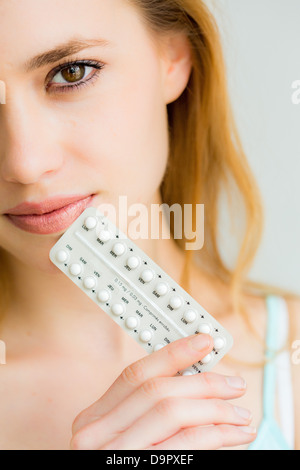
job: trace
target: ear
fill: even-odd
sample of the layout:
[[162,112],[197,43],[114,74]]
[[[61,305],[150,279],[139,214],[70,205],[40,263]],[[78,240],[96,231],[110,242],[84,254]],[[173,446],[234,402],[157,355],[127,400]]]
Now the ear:
[[189,41],[185,34],[181,33],[176,34],[164,39],[161,55],[162,59],[162,66],[164,94],[166,104],[173,102],[180,97],[187,86],[192,70],[192,59],[191,46]]

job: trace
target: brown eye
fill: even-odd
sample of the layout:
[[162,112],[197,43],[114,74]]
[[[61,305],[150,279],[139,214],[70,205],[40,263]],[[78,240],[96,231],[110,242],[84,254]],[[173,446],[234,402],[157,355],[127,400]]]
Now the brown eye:
[[61,74],[64,80],[70,83],[73,83],[78,81],[82,79],[85,75],[85,68],[87,68],[83,65],[71,65],[61,71]]
[[77,90],[95,81],[98,77],[101,71],[105,66],[105,64],[101,62],[89,60],[83,61],[75,61],[60,65],[56,68],[48,75],[49,81],[46,80],[46,89],[48,93],[57,93],[71,91],[75,89]]
[[55,74],[51,82],[55,84],[62,84],[72,86],[72,84],[79,82],[91,74],[95,68],[95,67],[88,66],[84,64],[71,64],[62,68],[61,68],[59,72]]

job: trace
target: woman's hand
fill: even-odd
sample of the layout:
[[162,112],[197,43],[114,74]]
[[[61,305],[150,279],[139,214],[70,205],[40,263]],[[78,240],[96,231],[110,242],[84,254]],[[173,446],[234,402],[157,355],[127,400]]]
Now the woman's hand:
[[207,335],[196,335],[172,343],[160,350],[134,363],[125,369],[100,400],[84,411],[77,417],[73,425],[73,436],[70,447],[75,450],[198,450],[203,449],[208,450],[247,444],[256,439],[255,430],[248,426],[251,421],[251,414],[246,410],[234,406],[227,401],[244,395],[246,387],[242,378],[228,377],[212,373],[206,373],[189,376],[174,376],[177,372],[202,359],[212,350],[212,338]]

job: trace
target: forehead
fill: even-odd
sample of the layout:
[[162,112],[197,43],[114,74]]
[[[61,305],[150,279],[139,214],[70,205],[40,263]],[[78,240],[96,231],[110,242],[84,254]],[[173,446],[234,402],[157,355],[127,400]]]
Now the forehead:
[[25,64],[26,60],[36,55],[73,39],[100,38],[112,43],[123,45],[132,42],[136,42],[136,36],[145,32],[137,12],[132,6],[128,0],[23,0],[0,0],[0,68],[11,65]]
[[126,0],[25,0],[0,0],[0,32],[2,36],[10,31],[18,36],[21,35],[35,36],[35,40],[39,40],[42,35],[44,28],[49,28],[54,32],[58,31],[60,25],[64,28],[68,28],[74,20],[75,25],[81,24],[83,28],[98,22],[101,28],[109,28],[113,26],[129,4]]

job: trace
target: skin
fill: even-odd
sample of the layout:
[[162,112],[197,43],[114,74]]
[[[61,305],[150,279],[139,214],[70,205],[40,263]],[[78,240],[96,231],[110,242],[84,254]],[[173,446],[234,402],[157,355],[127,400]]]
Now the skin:
[[[11,225],[3,215],[8,209],[25,200],[40,201],[58,194],[97,194],[96,205],[105,202],[117,205],[119,195],[127,195],[128,204],[139,202],[148,206],[161,202],[159,188],[166,168],[168,151],[167,104],[177,99],[186,87],[191,70],[190,54],[186,39],[179,35],[165,41],[163,48],[150,37],[137,12],[124,0],[64,0],[63,4],[52,0],[25,0],[21,2],[0,0],[0,46],[0,78],[7,86],[6,104],[0,108],[0,246],[4,248],[11,273],[14,294],[12,303],[5,315],[1,327],[1,339],[7,344],[7,365],[0,368],[1,397],[0,404],[0,421],[6,424],[0,430],[0,448],[5,449],[211,449],[248,445],[256,437],[249,424],[260,425],[262,369],[246,368],[224,360],[213,373],[190,377],[174,377],[175,373],[205,356],[212,348],[210,338],[200,334],[192,345],[189,339],[180,340],[149,356],[119,328],[96,305],[86,302],[86,297],[48,261],[49,250],[62,234],[35,236]],[[251,335],[243,322],[232,316],[227,288],[194,268],[192,275],[192,295],[236,337],[241,339],[232,350],[232,356],[255,360],[262,360],[266,316],[264,302],[257,298],[246,298],[252,322],[260,333],[260,341]],[[103,38],[115,44],[105,48],[99,46],[84,50],[64,60],[98,60],[106,65],[91,86],[61,94],[52,82],[52,93],[45,90],[45,79],[57,63],[28,72],[22,67],[25,61],[76,36],[83,38]],[[148,239],[135,242],[179,283],[183,258],[174,241]]]

